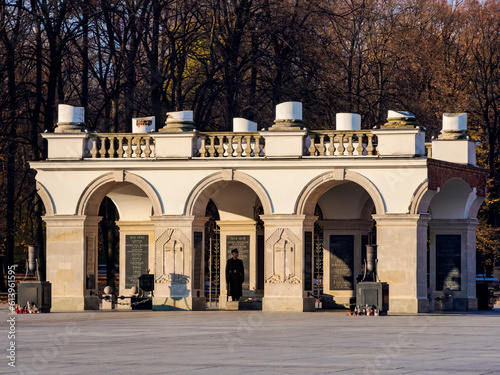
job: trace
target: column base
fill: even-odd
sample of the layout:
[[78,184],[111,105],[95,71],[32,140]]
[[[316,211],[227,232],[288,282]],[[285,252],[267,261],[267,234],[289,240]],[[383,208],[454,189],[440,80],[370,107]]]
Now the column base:
[[305,298],[283,297],[264,297],[262,303],[262,311],[284,311],[307,312],[315,312],[315,299],[309,297]]
[[84,297],[56,297],[52,296],[51,312],[71,312],[84,311],[86,306],[85,302]]
[[219,309],[222,310],[230,310],[234,311],[235,310],[239,310],[239,301],[227,301],[226,299],[222,298],[220,299],[219,300]]
[[477,311],[478,309],[478,299],[476,298],[467,298],[467,310],[470,311]]
[[429,300],[426,298],[421,298],[417,299],[417,298],[412,299],[410,298],[406,299],[402,298],[390,298],[389,303],[389,313],[424,313],[429,312]]
[[163,297],[153,297],[152,304],[152,311],[200,311],[206,309],[206,297]]

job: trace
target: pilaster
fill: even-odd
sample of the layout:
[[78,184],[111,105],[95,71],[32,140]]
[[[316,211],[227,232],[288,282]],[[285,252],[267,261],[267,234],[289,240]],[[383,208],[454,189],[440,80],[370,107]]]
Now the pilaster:
[[378,264],[378,275],[381,281],[389,283],[389,311],[413,313],[428,311],[427,286],[427,223],[429,219],[428,215],[386,214],[388,215],[373,215],[377,226]]
[[312,289],[313,255],[313,230],[316,217],[307,215],[260,215],[265,224],[265,265],[264,276],[265,280],[263,306],[263,311],[314,311],[314,305],[315,299],[308,296],[308,292]]
[[155,239],[154,262],[155,287],[153,301],[153,310],[205,310],[205,305],[203,271],[204,267],[204,224],[208,219],[204,217],[184,216],[171,216],[151,217],[154,224]]
[[58,216],[44,216],[43,219],[46,223],[46,234],[47,238],[46,249],[46,257],[47,281],[52,282],[52,312],[80,311],[99,308],[99,302],[98,297],[90,295],[97,290],[97,247],[98,223],[101,218],[96,216],[56,215]]

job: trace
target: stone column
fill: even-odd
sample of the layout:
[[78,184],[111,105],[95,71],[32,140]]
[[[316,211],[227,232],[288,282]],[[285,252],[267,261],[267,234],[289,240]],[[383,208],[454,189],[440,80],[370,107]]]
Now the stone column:
[[476,228],[479,223],[477,219],[448,220],[444,219],[429,221],[430,243],[429,266],[430,286],[433,292],[433,297],[441,297],[443,289],[448,288],[452,291],[454,310],[477,310],[476,285]]
[[245,281],[243,284],[243,298],[248,297],[256,298],[257,286],[257,245],[256,224],[256,220],[247,220],[243,221],[218,221],[217,224],[220,229],[220,270],[221,294],[219,297],[219,307],[224,310],[227,300],[227,284],[225,270],[227,260],[231,257],[228,253],[234,248],[238,248],[239,252],[239,258],[243,261],[245,270]]
[[153,301],[153,310],[205,310],[204,283],[203,273],[204,267],[204,225],[208,218],[200,218],[192,216],[177,216],[152,217],[155,235],[154,266],[152,272],[155,276],[155,287]]
[[[115,224],[119,227],[120,237],[119,262],[119,271],[120,273],[118,294],[121,296],[132,296],[132,286],[139,286],[138,277],[144,273],[153,273],[154,266],[155,242],[154,224],[150,221],[119,221]],[[129,304],[125,305],[119,300],[118,309],[130,309]]]
[[378,265],[378,274],[381,281],[389,283],[389,312],[405,312],[410,313],[427,312],[429,307],[427,296],[427,229],[428,215],[386,214],[388,215],[373,215],[377,225]]
[[264,274],[265,280],[263,304],[263,311],[314,311],[315,299],[307,295],[312,290],[313,254],[313,235],[315,216],[297,215],[260,215],[265,224],[265,269]]
[[57,312],[80,311],[99,308],[99,298],[90,294],[97,291],[97,255],[98,223],[102,217],[91,216],[57,215],[42,217],[46,224],[47,241],[46,246],[46,261],[47,279],[52,285],[52,304],[51,311]]
[[[372,223],[368,220],[321,220],[320,224],[323,228],[323,241],[324,245],[323,256],[323,291],[324,295],[323,304],[323,308],[332,308],[342,306],[348,308],[355,297],[355,289],[356,277],[361,273],[363,245],[363,236],[368,236]],[[352,240],[353,250],[352,254],[346,253],[346,249],[338,248],[338,254],[332,254],[332,245],[329,238],[336,235],[343,236],[352,236]],[[351,277],[351,288],[347,290],[347,284],[350,282],[341,276]],[[340,290],[337,280],[346,285]]]

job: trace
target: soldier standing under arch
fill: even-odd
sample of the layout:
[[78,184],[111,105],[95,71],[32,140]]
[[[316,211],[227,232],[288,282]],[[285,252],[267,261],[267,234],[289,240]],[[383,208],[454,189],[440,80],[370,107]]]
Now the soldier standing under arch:
[[226,281],[228,285],[228,295],[232,296],[232,301],[238,301],[242,294],[242,284],[244,280],[244,266],[242,260],[238,259],[239,253],[236,248],[231,251],[232,258],[227,260],[226,269]]

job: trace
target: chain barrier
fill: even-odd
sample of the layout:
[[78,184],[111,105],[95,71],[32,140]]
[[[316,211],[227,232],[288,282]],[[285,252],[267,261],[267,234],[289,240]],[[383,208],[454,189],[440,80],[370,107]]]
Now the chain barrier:
[[120,305],[135,306],[140,304],[145,303],[152,300],[152,297],[149,297],[149,298],[129,304],[125,303],[115,302],[115,304]]
[[[145,303],[152,300],[153,297],[152,296],[147,298],[143,300],[128,304],[129,303],[122,303],[118,301],[118,299],[124,299],[128,297],[118,296],[116,296],[117,300],[115,303],[117,305],[135,306],[140,304]],[[107,297],[102,296],[97,293],[93,292],[91,292],[91,295],[95,295],[96,296],[100,299],[109,301],[108,297],[106,296]]]

